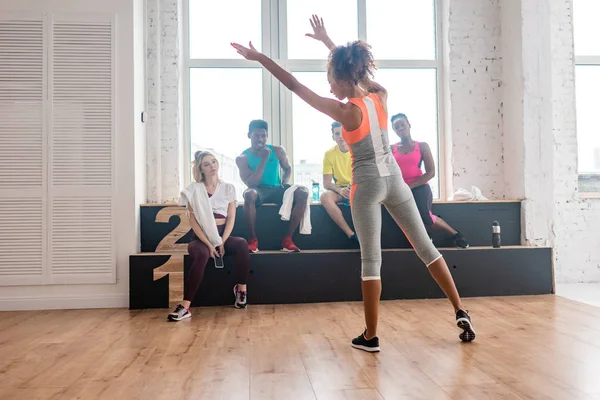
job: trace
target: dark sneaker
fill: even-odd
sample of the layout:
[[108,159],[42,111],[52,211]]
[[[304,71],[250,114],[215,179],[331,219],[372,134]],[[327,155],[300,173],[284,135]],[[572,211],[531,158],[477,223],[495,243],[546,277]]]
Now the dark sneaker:
[[238,289],[238,285],[236,284],[233,289],[234,294],[236,298],[235,301],[234,306],[239,309],[242,308],[246,308],[247,304],[247,291],[239,291]]
[[177,305],[174,311],[168,315],[168,319],[171,321],[180,321],[191,317],[191,312],[180,304],[178,305]]
[[364,336],[366,329],[364,333],[357,337],[352,340],[352,347],[363,350],[369,352],[379,352],[380,350],[378,337],[376,336],[368,340]]
[[453,237],[454,242],[457,247],[462,248],[469,248],[469,244],[464,237],[460,232],[457,232]]
[[458,327],[464,331],[458,337],[464,342],[470,342],[474,340],[476,336],[470,317],[467,312],[463,310],[459,310],[456,314],[456,319]]
[[249,252],[253,253],[257,253],[259,251],[258,246],[258,239],[256,238],[252,238],[248,240],[248,244]]

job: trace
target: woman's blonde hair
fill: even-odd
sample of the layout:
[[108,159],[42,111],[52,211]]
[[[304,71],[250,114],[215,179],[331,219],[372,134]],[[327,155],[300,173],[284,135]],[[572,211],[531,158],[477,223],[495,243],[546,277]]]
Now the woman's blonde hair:
[[197,151],[194,156],[194,160],[192,163],[194,181],[199,182],[204,182],[205,178],[201,170],[201,165],[204,158],[208,156],[212,156],[219,163],[217,159],[213,153],[209,151]]

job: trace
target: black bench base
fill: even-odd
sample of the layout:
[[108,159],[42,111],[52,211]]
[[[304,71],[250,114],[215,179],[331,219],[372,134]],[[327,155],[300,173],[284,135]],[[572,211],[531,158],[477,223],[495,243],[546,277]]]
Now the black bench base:
[[[249,293],[248,304],[279,304],[352,301],[361,301],[360,252],[351,251],[313,251],[291,254],[268,252],[251,255],[251,272],[248,284]],[[474,248],[466,250],[440,249],[446,260],[462,297],[553,294],[552,248],[506,247],[501,249],[483,248]],[[130,257],[130,309],[155,308],[166,308],[182,298],[173,298],[173,293],[182,293],[182,288],[173,288],[174,281],[182,283],[190,265],[190,256],[162,254],[134,255]],[[383,254],[382,281],[383,285],[382,299],[420,299],[445,297],[431,277],[427,269],[412,250],[385,250]],[[210,260],[199,290],[192,306],[216,306],[233,304],[232,288],[235,283],[235,273],[232,269],[233,260],[225,256],[225,269],[216,269]],[[159,268],[170,271],[167,275],[154,273]],[[177,274],[177,262],[179,262],[179,278],[170,280],[170,276]]]

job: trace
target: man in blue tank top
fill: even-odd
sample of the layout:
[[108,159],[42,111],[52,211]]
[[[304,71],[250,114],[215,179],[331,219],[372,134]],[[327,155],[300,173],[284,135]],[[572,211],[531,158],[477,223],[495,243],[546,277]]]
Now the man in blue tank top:
[[[249,126],[248,136],[251,141],[251,146],[235,159],[240,172],[241,179],[248,187],[244,194],[244,213],[246,217],[249,229],[250,237],[248,242],[250,252],[258,252],[258,241],[255,229],[256,223],[256,207],[266,203],[282,204],[284,192],[290,187],[289,182],[292,170],[284,148],[267,144],[268,132],[268,125],[266,121],[260,120],[252,120]],[[306,208],[308,196],[308,189],[301,187],[294,192],[294,201],[288,231],[282,241],[282,251],[293,252],[301,251],[293,242],[292,236],[299,225]],[[283,169],[283,176],[280,175]]]

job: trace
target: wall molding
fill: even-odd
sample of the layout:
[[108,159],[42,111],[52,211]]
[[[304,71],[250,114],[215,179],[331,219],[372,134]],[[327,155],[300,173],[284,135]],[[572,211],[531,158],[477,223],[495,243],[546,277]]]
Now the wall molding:
[[79,296],[57,296],[31,297],[18,297],[4,298],[0,297],[0,311],[44,310],[90,309],[107,308],[129,308],[129,302],[128,294],[114,294]]

